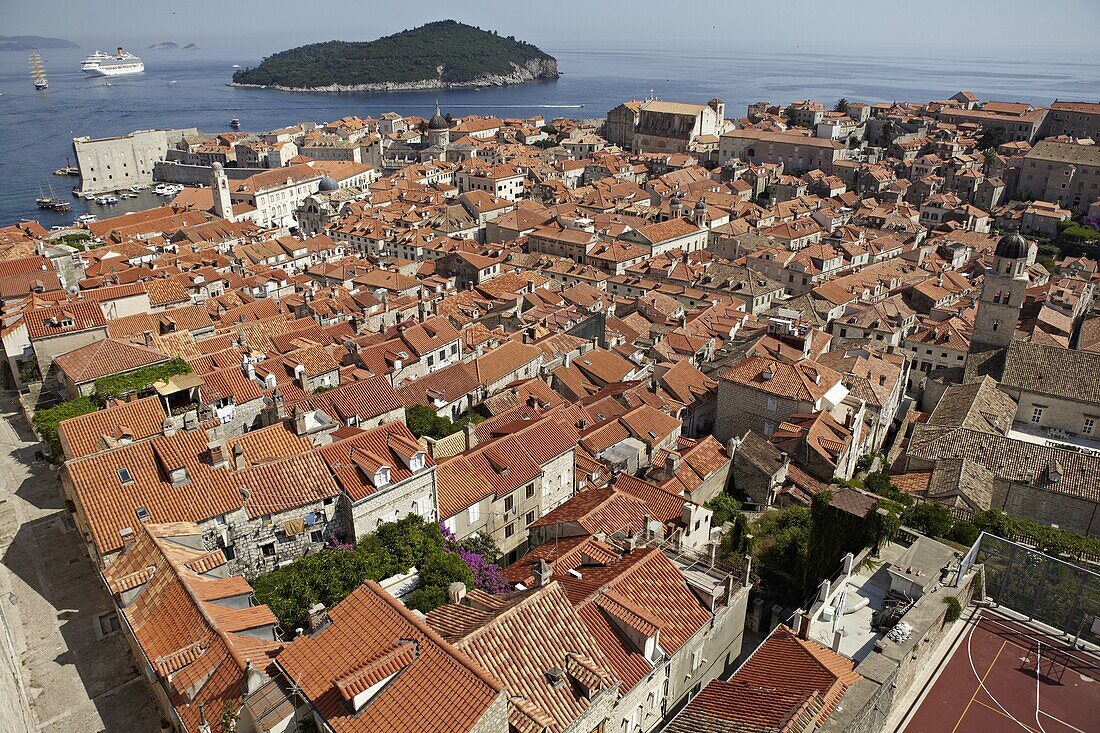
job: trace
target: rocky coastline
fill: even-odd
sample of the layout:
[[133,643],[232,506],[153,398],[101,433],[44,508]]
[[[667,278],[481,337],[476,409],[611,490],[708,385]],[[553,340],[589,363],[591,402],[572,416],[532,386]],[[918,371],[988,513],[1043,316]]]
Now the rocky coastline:
[[289,92],[339,93],[387,91],[407,91],[509,86],[544,80],[550,80],[560,78],[555,59],[532,59],[521,65],[513,62],[514,73],[506,75],[490,74],[466,81],[454,82],[445,82],[440,77],[410,82],[386,82],[349,85],[326,85],[314,87],[294,87],[276,84],[265,85],[241,83],[233,81],[228,82],[227,86],[247,88],[266,88]]

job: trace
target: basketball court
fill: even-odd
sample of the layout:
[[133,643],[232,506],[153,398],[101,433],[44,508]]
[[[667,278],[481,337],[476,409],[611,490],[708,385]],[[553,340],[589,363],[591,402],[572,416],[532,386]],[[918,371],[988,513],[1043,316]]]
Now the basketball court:
[[1033,733],[1100,733],[1100,659],[1086,652],[1074,649],[1061,637],[1053,636],[989,610],[981,610],[971,621],[961,641],[904,729],[908,733],[987,733],[997,731],[1029,731]]

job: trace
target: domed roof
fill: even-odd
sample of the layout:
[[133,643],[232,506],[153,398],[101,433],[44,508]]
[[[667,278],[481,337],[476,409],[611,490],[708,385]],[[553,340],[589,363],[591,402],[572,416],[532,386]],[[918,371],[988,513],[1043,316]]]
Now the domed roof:
[[706,210],[706,204],[702,198],[701,198],[696,201],[695,208],[697,210]]
[[324,176],[319,183],[319,192],[331,192],[339,189],[339,184],[332,176]]
[[427,129],[432,130],[449,130],[450,126],[445,118],[441,115],[439,107],[437,102],[435,113],[428,123]]
[[1010,259],[1026,259],[1028,255],[1030,247],[1026,239],[1018,233],[1013,233],[1002,237],[998,242],[995,249],[995,256]]

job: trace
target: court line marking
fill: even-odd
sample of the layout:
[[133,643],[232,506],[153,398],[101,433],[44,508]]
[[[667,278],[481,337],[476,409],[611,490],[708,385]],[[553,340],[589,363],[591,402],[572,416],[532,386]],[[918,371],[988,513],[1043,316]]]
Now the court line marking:
[[[967,640],[967,656],[975,678],[979,679],[979,688],[985,691],[990,698],[1007,716],[1027,731],[1030,728],[1022,723],[1008,712],[984,685],[984,680],[992,670],[993,666],[992,664],[983,677],[979,678],[974,664],[972,653],[971,642],[973,635],[973,630]],[[1004,648],[1009,644],[1009,640],[1003,640],[1002,645],[994,659],[995,664]],[[975,627],[976,629],[980,624],[981,616]],[[960,717],[960,721],[956,725],[957,728],[962,719]]]
[[[953,728],[951,733],[955,733],[961,724],[978,694],[984,687],[983,681],[991,672],[996,662],[1008,641],[1004,641],[983,677],[979,678],[978,684],[962,713]],[[975,678],[978,678],[977,672],[970,654],[970,640],[973,634],[973,629],[972,627],[967,643],[968,656]]]
[[[974,702],[979,705],[984,707],[1002,717],[1009,718],[1003,711],[986,703],[979,699],[975,699]],[[1035,729],[1025,726],[1026,729],[1032,733],[1041,733]],[[1014,721],[1018,723],[1020,721]]]
[[[979,617],[978,623],[985,620],[1003,627],[1017,636],[1026,638],[1037,643],[1041,638],[1050,639],[1057,637],[1038,629],[1032,628],[1023,623],[1009,619],[1001,620],[993,616],[982,613]],[[1078,649],[1070,646],[1060,647],[1048,642],[1048,647],[1053,647],[1073,661],[1077,662],[1088,668],[1095,668],[1100,662],[1100,658],[1086,649]],[[1013,639],[1008,639],[1010,643],[1026,651],[1031,651],[1028,647],[1023,646]]]
[[1036,682],[1035,703],[1035,719],[1041,733],[1046,733],[1039,718],[1040,710],[1040,686],[1041,652],[1041,641],[1035,640],[1036,646],[1036,659],[1035,678]]
[[[982,613],[975,624],[979,626],[982,619],[987,620],[1004,628],[1020,636],[1036,642],[1037,646],[1042,644],[1037,637],[1042,636],[1042,631],[1030,629],[1025,625],[1011,620],[1002,621]],[[1054,716],[1038,707],[1039,688],[1038,663],[1036,669],[1037,703],[1037,712],[1066,727],[1078,733],[1085,733],[1087,732]],[[1062,649],[1061,652],[1065,653],[1070,658],[1080,662],[1089,662],[1093,656],[1086,651],[1084,658],[1070,653],[1076,649]],[[1006,639],[1005,642],[1025,651],[1031,651],[1013,639]],[[990,697],[1000,708],[1000,703],[986,690]],[[1036,721],[1039,725],[1042,732],[1046,733],[1037,717]],[[1037,649],[1037,659],[1041,659],[1041,650]],[[976,701],[992,709],[990,706],[979,700]],[[1017,724],[1024,725],[1017,720]]]
[[1052,715],[1045,711],[1038,711],[1043,715],[1064,726],[1078,733],[1087,733],[1087,732]]

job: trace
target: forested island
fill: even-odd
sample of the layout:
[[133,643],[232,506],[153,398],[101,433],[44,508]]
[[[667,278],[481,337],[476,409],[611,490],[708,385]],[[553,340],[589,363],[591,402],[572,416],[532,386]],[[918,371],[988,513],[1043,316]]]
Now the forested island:
[[33,36],[0,36],[0,51],[23,51],[47,49],[78,48],[78,45],[67,40],[57,38]]
[[256,67],[237,71],[233,77],[232,85],[273,87],[291,91],[364,91],[508,85],[558,77],[556,59],[531,44],[451,20],[444,20],[367,42],[332,41],[307,45],[281,52],[266,58]]

